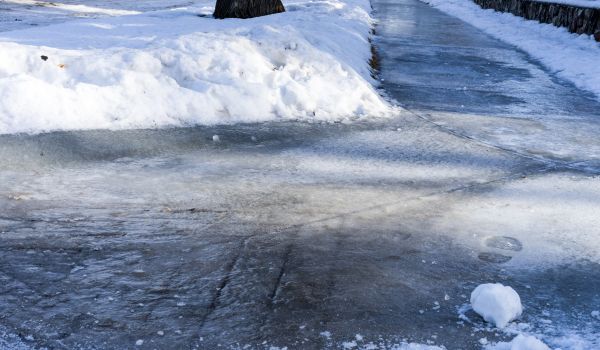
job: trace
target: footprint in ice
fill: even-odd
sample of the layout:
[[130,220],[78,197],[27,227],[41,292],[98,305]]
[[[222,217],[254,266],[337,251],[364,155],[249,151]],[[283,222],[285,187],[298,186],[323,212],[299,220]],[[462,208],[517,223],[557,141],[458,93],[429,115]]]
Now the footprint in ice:
[[493,236],[486,239],[485,244],[487,247],[517,252],[522,250],[523,247],[521,242],[514,238],[506,236]]
[[505,263],[511,260],[513,258],[512,257],[496,253],[490,252],[483,252],[478,255],[479,259],[486,262],[493,263]]

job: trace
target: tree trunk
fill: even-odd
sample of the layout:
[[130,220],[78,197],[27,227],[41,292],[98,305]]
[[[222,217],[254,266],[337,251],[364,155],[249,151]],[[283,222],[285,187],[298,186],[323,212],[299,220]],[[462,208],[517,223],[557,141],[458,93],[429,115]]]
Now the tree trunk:
[[282,12],[286,12],[281,0],[217,0],[213,16],[218,19],[229,18],[250,18],[268,15]]

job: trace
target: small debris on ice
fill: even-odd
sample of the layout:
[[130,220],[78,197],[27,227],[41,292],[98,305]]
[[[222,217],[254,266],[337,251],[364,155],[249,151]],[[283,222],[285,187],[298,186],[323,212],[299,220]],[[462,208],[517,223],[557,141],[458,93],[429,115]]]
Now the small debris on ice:
[[355,337],[356,340],[359,341],[363,341],[364,338],[363,337],[361,334],[356,334]]
[[470,300],[474,311],[478,314],[483,317],[485,321],[492,323],[499,328],[504,328],[507,324],[521,315],[523,310],[520,298],[516,291],[510,287],[498,283],[494,284],[481,284],[472,292]]
[[215,142],[220,142],[220,138],[219,135],[213,135],[212,137],[212,141]]
[[319,334],[324,337],[329,339],[330,337],[331,339],[331,332],[328,331],[324,331]]
[[143,345],[144,341],[140,339],[138,339],[135,343],[136,346],[140,346]]
[[591,314],[592,317],[600,320],[600,311],[592,311]]
[[343,342],[342,346],[343,346],[344,349],[352,349],[357,347],[357,345],[356,341],[350,341],[348,342]]
[[165,332],[164,334],[164,331],[160,330],[161,331],[157,331],[157,335],[162,336],[164,336]]

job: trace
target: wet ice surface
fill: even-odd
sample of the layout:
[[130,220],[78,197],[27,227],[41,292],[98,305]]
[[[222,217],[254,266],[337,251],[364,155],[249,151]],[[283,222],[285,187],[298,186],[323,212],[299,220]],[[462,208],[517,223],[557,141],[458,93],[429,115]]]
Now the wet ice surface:
[[[386,89],[409,109],[394,119],[343,124],[273,123],[220,127],[110,132],[98,131],[0,136],[0,346],[96,349],[119,348],[267,348],[273,346],[309,349],[376,346],[383,348],[410,342],[444,345],[449,349],[481,349],[480,339],[507,340],[513,336],[493,330],[471,311],[458,318],[473,288],[481,283],[500,282],[517,290],[524,304],[524,316],[507,330],[536,334],[551,346],[598,348],[599,324],[591,312],[600,310],[599,222],[600,202],[597,103],[569,85],[553,79],[525,55],[419,2],[381,2],[373,4],[381,21],[377,29]],[[433,72],[432,78],[418,78],[446,63],[450,68]]]

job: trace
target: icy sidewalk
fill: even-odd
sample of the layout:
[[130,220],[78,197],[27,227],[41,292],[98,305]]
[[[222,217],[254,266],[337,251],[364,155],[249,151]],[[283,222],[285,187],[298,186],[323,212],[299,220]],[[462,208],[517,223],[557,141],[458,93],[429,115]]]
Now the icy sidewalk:
[[[600,142],[597,136],[600,131],[599,103],[593,94],[583,91],[546,68],[526,53],[424,3],[410,0],[383,1],[374,2],[376,16],[379,20],[377,45],[381,48],[383,87],[416,118],[464,141],[464,153],[469,153],[473,143],[536,164],[541,164],[542,168],[496,184],[483,185],[477,193],[466,190],[431,200],[426,207],[433,208],[442,202],[451,204],[436,214],[428,213],[427,232],[450,239],[470,249],[472,255],[489,266],[502,265],[502,280],[479,279],[484,282],[514,283],[520,294],[525,295],[525,316],[507,332],[512,335],[524,332],[538,336],[549,345],[564,349],[597,348],[598,324],[593,315],[600,306],[596,287],[586,285],[600,262],[598,254],[600,198],[598,175],[600,171]],[[486,333],[495,331],[477,324],[477,317],[467,316],[470,325],[480,331],[482,345],[493,342]],[[570,279],[568,291],[561,283]]]
[[328,121],[385,115],[390,109],[376,91],[368,62],[371,57],[369,38],[372,22],[369,3],[364,0],[287,3],[287,13],[247,20],[215,20],[209,16],[199,17],[201,3],[194,7],[150,12],[136,15],[80,20],[25,30],[5,32],[0,35],[0,49],[5,53],[0,60],[0,133],[35,132],[55,130],[144,128],[292,119]]
[[[564,28],[558,28],[550,24],[542,24],[532,20],[527,20],[509,13],[501,13],[490,9],[484,10],[470,0],[422,0],[433,6],[474,26],[492,36],[500,39],[523,50],[543,64],[556,75],[571,82],[581,89],[594,93],[600,101],[600,67],[597,62],[600,56],[600,43],[596,42],[591,35],[579,35],[570,33]],[[600,6],[599,1],[580,1],[574,3],[591,7]]]

